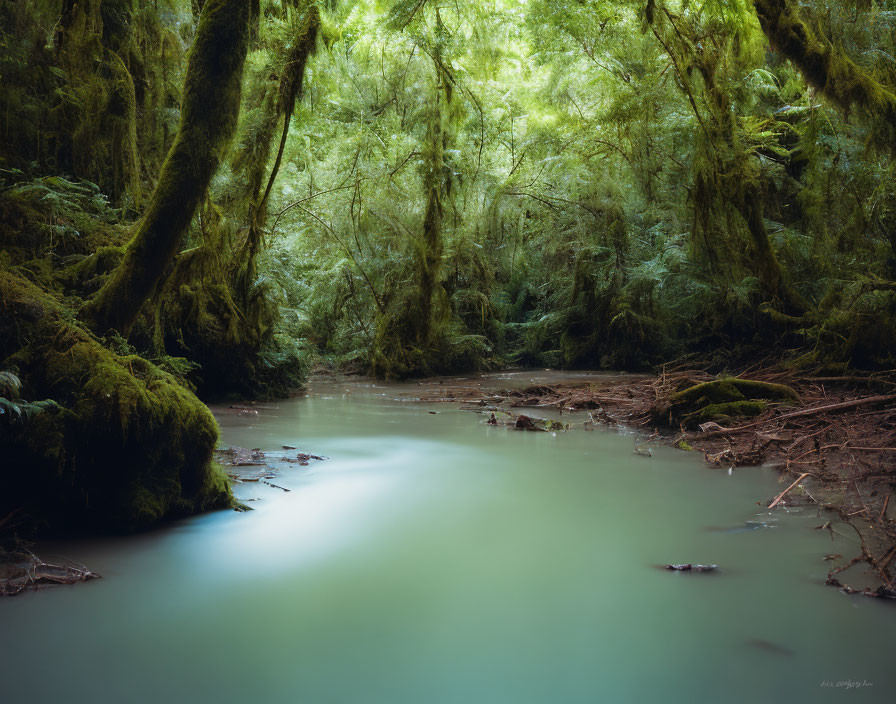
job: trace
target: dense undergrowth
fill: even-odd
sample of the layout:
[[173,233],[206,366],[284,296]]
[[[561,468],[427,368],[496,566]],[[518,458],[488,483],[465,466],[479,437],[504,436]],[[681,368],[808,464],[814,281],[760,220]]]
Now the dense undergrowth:
[[812,369],[896,367],[896,144],[892,130],[896,87],[896,7],[892,2],[587,0],[438,3],[434,0],[158,0],[0,0],[0,307],[2,311],[0,433],[17,465],[36,468],[13,478],[0,512],[43,513],[75,522],[137,527],[169,515],[227,502],[229,493],[209,464],[217,432],[199,399],[283,396],[300,387],[313,363],[394,378],[484,370],[509,365],[640,370],[686,354],[731,363],[768,353]]

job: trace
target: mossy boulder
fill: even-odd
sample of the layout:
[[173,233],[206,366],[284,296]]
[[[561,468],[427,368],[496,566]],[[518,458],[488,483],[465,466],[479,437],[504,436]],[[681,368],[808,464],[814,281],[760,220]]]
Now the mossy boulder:
[[694,427],[707,422],[729,423],[739,418],[758,416],[766,410],[770,403],[798,403],[799,397],[793,389],[786,385],[729,377],[693,385],[670,395],[667,403],[657,406],[653,413],[657,422]]
[[231,505],[232,497],[225,475],[212,464],[212,452],[219,436],[216,423],[208,408],[172,376],[141,357],[116,355],[73,320],[73,316],[56,298],[14,273],[0,271],[0,310],[6,320],[15,321],[17,329],[0,344],[0,358],[7,357],[2,366],[16,368],[23,381],[22,396],[32,399],[53,399],[59,405],[22,422],[0,424],[0,437],[4,450],[2,479],[6,488],[0,500],[0,514],[22,507],[41,527],[53,529],[91,528],[107,530],[134,530],[152,525],[163,519]]

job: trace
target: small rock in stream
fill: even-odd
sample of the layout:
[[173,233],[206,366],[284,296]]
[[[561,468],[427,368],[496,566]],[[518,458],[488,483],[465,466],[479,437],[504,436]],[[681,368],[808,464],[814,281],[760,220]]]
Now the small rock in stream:
[[543,431],[544,429],[537,426],[533,419],[525,415],[520,415],[517,419],[514,426],[516,430],[535,431]]

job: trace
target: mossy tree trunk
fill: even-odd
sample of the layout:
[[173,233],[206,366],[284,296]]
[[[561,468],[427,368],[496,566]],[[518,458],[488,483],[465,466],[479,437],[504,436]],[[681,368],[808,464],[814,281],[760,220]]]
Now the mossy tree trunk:
[[424,215],[422,245],[418,261],[418,295],[419,317],[415,333],[417,343],[423,347],[428,346],[433,320],[433,297],[439,281],[443,250],[442,227],[443,214],[442,193],[445,187],[443,180],[445,139],[447,135],[443,128],[443,108],[442,103],[449,88],[438,61],[434,59],[437,81],[433,98],[434,103],[427,127],[426,146],[427,151],[423,176],[423,183],[427,196],[427,203]]
[[133,36],[133,0],[64,0],[54,32],[54,45],[57,67],[65,76],[65,86],[59,90],[50,117],[57,125],[55,132],[57,165],[62,169],[95,182],[119,204],[127,193],[135,202],[140,200],[140,162],[138,152],[137,105],[135,83],[126,61]]
[[453,144],[453,118],[456,108],[454,100],[454,79],[446,66],[438,39],[425,51],[433,61],[434,80],[426,114],[426,133],[423,145],[420,174],[426,203],[422,220],[420,237],[411,235],[414,254],[411,284],[390,302],[377,318],[377,330],[373,348],[372,372],[376,375],[399,378],[433,372],[438,366],[438,359],[445,349],[444,331],[451,314],[442,280],[444,248],[444,204],[451,196],[453,172],[446,162],[446,154]]
[[880,146],[896,155],[896,90],[881,84],[827,39],[816,32],[802,19],[797,5],[791,0],[754,0],[754,5],[761,26],[774,48],[795,64],[807,81],[846,113],[857,107],[875,127],[874,136]]
[[[719,253],[716,238],[727,236],[732,222],[726,212],[734,211],[742,221],[752,249],[748,265],[758,281],[762,293],[774,305],[793,315],[803,315],[810,307],[788,282],[770,240],[764,219],[764,185],[759,169],[758,159],[750,149],[749,138],[720,79],[721,52],[730,52],[726,37],[720,37],[717,44],[703,44],[713,38],[686,34],[690,29],[662,6],[662,22],[653,27],[653,32],[671,58],[681,87],[688,99],[700,129],[695,167],[695,192],[694,235],[696,248],[713,270],[723,258]],[[702,80],[702,90],[696,86],[691,77],[692,69]],[[716,218],[723,221],[725,229],[715,226]],[[664,38],[662,29],[667,23],[669,28]],[[698,104],[699,99],[706,106],[703,110]]]
[[83,308],[82,317],[100,333],[113,328],[124,335],[128,334],[142,306],[161,279],[176,253],[214,174],[226,151],[237,124],[243,68],[248,46],[249,28],[249,4],[247,0],[207,0],[203,7],[194,42],[189,54],[183,93],[181,120],[175,140],[162,167],[160,177],[147,209],[137,226],[122,261],[97,295]]
[[[320,15],[314,0],[287,0],[266,10],[257,47],[256,60],[246,71],[239,128],[232,151],[228,154],[230,186],[216,204],[205,198],[201,210],[201,245],[178,255],[174,266],[145,306],[131,336],[137,344],[148,342],[146,330],[153,329],[151,344],[172,354],[190,358],[202,367],[193,378],[202,396],[233,392],[249,396],[270,391],[263,376],[265,367],[258,363],[264,347],[271,343],[279,309],[258,279],[257,260],[263,248],[269,198],[278,174],[296,105],[301,95],[306,62],[315,47]],[[150,325],[144,325],[144,315],[150,319]],[[250,25],[257,21],[250,16]]]
[[[267,204],[281,165],[292,118],[297,102],[301,97],[306,63],[315,48],[320,27],[320,14],[317,6],[306,0],[293,0],[289,9],[300,14],[295,20],[295,30],[282,67],[277,85],[277,95],[272,99],[266,95],[260,99],[267,113],[259,131],[259,136],[253,142],[255,148],[238,155],[236,165],[242,165],[246,173],[248,192],[248,211],[249,228],[244,250],[239,254],[246,264],[239,273],[238,292],[244,303],[248,298],[251,286],[257,275],[256,259],[261,249],[263,229],[267,218]],[[274,138],[277,121],[282,118],[282,129],[274,163],[265,181],[265,174]]]

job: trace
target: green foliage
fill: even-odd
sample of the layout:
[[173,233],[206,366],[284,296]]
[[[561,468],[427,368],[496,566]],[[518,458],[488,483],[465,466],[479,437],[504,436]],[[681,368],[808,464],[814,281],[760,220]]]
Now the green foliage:
[[51,176],[19,181],[15,180],[21,173],[13,172],[6,174],[13,183],[0,189],[0,246],[18,262],[50,256],[79,258],[91,254],[119,238],[117,226],[121,213],[112,207],[96,185],[85,181],[74,181],[58,176]]
[[134,0],[97,0],[56,2],[4,0],[0,3],[0,72],[3,77],[3,89],[0,93],[0,112],[4,117],[4,144],[0,158],[4,163],[31,172],[62,172],[97,183],[116,205],[141,205],[145,176],[153,176],[173,136],[170,113],[176,109],[185,45],[181,30],[187,5],[179,0],[139,3]]
[[26,423],[36,415],[44,411],[58,409],[58,404],[52,400],[32,402],[24,401],[20,399],[22,383],[19,377],[11,371],[0,371],[0,423],[4,423],[9,425],[17,423]]
[[21,381],[17,375],[12,372],[8,371],[0,371],[0,396],[7,397],[13,399],[18,398],[21,390]]
[[[299,381],[314,356],[355,370],[399,377],[487,368],[507,363],[640,369],[687,352],[775,345],[805,348],[813,359],[887,366],[892,327],[888,284],[896,275],[896,173],[889,149],[889,100],[896,78],[893,12],[877,2],[848,8],[827,0],[652,1],[588,0],[473,3],[264,0],[253,26],[235,144],[218,150],[222,166],[130,341],[156,359],[179,358],[168,366],[208,394],[239,378],[237,393],[282,393]],[[109,208],[101,193],[126,206],[138,203],[173,135],[196,7],[172,0],[154,6],[119,0],[86,4],[61,20],[58,35],[41,43],[36,26],[54,17],[49,8],[6,5],[9,96],[30,81],[56,96],[44,104],[71,123],[58,143],[91,145],[85,152],[116,166],[92,191],[84,181],[33,179],[27,170],[43,128],[22,125],[21,150],[6,159],[18,173],[0,199],[25,228],[6,228],[9,261],[72,295],[89,296],[108,284],[121,254],[117,222],[134,212]],[[63,277],[37,261],[52,253],[69,257]],[[114,102],[109,124],[80,118]],[[8,103],[13,114],[35,115],[31,106]],[[95,166],[70,162],[73,174],[88,175]]]
[[188,57],[184,83],[182,112],[177,134],[171,146],[145,213],[136,225],[121,261],[96,295],[82,310],[82,316],[96,331],[116,330],[127,335],[151,293],[162,281],[176,254],[205,195],[212,178],[226,155],[238,122],[244,62],[249,42],[248,7],[243,0],[208,0],[204,7]]

